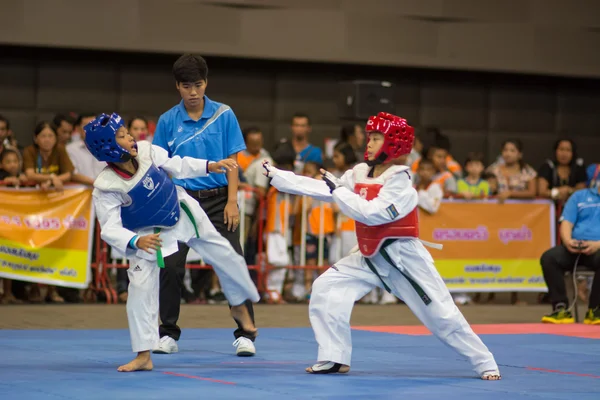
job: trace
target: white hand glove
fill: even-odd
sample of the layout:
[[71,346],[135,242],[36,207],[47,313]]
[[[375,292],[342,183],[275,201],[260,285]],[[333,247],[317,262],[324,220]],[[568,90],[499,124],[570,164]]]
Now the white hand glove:
[[263,161],[262,165],[264,169],[263,174],[269,178],[272,178],[277,175],[277,174],[280,170],[273,166],[272,166],[268,160],[263,160]]

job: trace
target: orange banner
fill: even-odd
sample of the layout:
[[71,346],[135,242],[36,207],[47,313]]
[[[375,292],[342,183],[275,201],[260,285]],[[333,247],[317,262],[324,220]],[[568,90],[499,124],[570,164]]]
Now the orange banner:
[[14,189],[4,188],[0,189],[0,277],[79,288],[87,288],[90,278],[90,261],[93,232],[93,214],[90,187],[67,187],[62,193],[40,191],[36,189]]
[[494,200],[469,201],[449,200],[443,202],[438,212],[433,215],[420,211],[420,237],[425,240],[443,244],[443,250],[433,252],[437,268],[451,290],[456,292],[461,291],[546,291],[539,260],[543,252],[555,245],[555,208],[552,202],[543,200],[529,201],[511,201],[501,204]]

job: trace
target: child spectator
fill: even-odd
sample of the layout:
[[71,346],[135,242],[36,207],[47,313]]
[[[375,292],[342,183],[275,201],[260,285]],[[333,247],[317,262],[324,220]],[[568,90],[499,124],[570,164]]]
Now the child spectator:
[[[448,170],[447,160],[448,156],[449,141],[446,136],[441,136],[434,144],[424,152],[426,158],[432,162],[435,170],[435,174],[431,180],[441,186],[445,195],[448,196],[457,193],[457,184],[456,179],[451,171]],[[420,161],[413,165],[413,171],[417,172]],[[415,178],[417,185],[419,182],[419,177],[418,174]]]
[[484,172],[483,175],[483,179],[488,183],[489,189],[489,195],[492,196],[496,196],[498,193],[498,182],[497,177],[493,174],[488,172]]
[[[425,134],[433,145],[426,147],[416,137],[413,146],[413,150],[408,157],[411,162],[406,165],[410,165],[413,172],[416,172],[418,168],[418,163],[422,157],[429,158],[431,159],[430,150],[434,148],[440,148],[445,150],[444,163],[444,171],[448,171],[457,179],[462,176],[462,169],[460,164],[454,160],[450,153],[450,141],[448,137],[440,132],[438,128],[432,127],[426,130]],[[441,165],[441,160],[437,163]]]
[[[319,237],[321,229],[321,218],[323,218],[323,260],[329,259],[329,250],[335,225],[334,220],[334,211],[331,203],[322,203],[315,201],[307,196],[306,203],[307,221],[305,243],[306,265],[314,267],[318,265],[318,257],[320,249]],[[304,289],[302,294],[296,297],[304,297],[309,300],[313,281],[318,275],[317,271],[313,269],[305,269],[303,276]],[[303,175],[314,179],[323,180],[319,171],[320,167],[317,163],[306,163],[304,167],[304,171]],[[298,274],[296,277],[296,284],[301,285],[302,275]],[[298,295],[300,291],[296,289],[293,294]],[[296,219],[296,226],[301,225]],[[299,211],[302,212],[302,207]]]
[[480,153],[470,153],[465,162],[464,167],[468,175],[464,178],[459,180],[457,184],[458,193],[466,199],[488,197],[490,194],[490,190],[489,183],[481,178],[484,170],[483,155]]
[[[268,263],[275,268],[270,270],[267,275],[266,286],[267,291],[266,296],[268,300],[275,302],[281,302],[282,296],[283,288],[287,271],[286,267],[290,266],[289,245],[290,218],[292,215],[292,202],[293,196],[279,192],[272,186],[268,192],[266,198],[267,207],[265,229],[264,228],[265,235],[267,259]],[[282,140],[277,146],[272,157],[279,169],[293,171],[296,154],[290,142],[286,140]]]
[[435,182],[434,178],[436,171],[434,164],[430,159],[421,159],[417,170],[418,182],[415,187],[418,193],[418,206],[422,209],[431,214],[436,213],[439,209],[443,195],[443,190],[439,183]]
[[[6,147],[0,154],[0,181],[2,182],[1,186],[11,186],[18,187],[28,179],[21,172],[20,159],[17,151]],[[0,299],[0,304],[21,304],[22,302],[13,295],[12,286],[12,280],[3,277],[3,295]]]
[[331,171],[333,175],[339,178],[349,169],[353,167],[358,161],[356,154],[354,150],[350,144],[342,142],[338,144],[334,147],[333,158],[334,169]]
[[18,187],[26,182],[27,178],[22,172],[18,151],[8,148],[6,148],[0,155],[0,181],[2,181],[4,186],[11,186]]

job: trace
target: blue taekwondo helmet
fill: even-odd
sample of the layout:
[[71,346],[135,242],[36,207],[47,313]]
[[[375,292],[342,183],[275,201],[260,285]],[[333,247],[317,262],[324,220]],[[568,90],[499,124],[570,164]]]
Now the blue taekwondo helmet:
[[122,119],[118,114],[114,113],[112,115],[102,114],[98,116],[84,127],[85,133],[85,143],[88,149],[97,160],[107,162],[125,162],[131,159],[130,153],[119,145],[116,141],[115,136],[120,127],[125,126]]

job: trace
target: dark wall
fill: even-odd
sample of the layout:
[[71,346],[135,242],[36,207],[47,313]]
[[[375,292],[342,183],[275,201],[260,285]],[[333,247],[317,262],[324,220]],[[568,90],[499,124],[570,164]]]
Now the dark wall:
[[[338,116],[339,80],[366,79],[388,80],[395,83],[396,112],[418,128],[437,124],[452,140],[452,152],[461,162],[469,151],[483,151],[490,160],[496,157],[501,142],[507,138],[518,137],[525,143],[526,160],[536,167],[550,155],[553,142],[564,132],[576,140],[586,161],[600,161],[600,85],[600,81],[510,75],[288,62],[274,62],[243,59],[208,58],[209,70],[208,97],[232,106],[242,126],[257,125],[265,131],[268,149],[277,138],[289,135],[289,118],[295,112],[307,112],[313,120],[313,141],[322,144],[324,137],[337,137],[340,123]],[[139,114],[155,118],[179,101],[170,70],[176,56],[65,50],[0,47],[0,113],[10,119],[19,140],[28,145],[36,121],[51,118],[55,112],[81,111],[120,112],[126,117]]]

